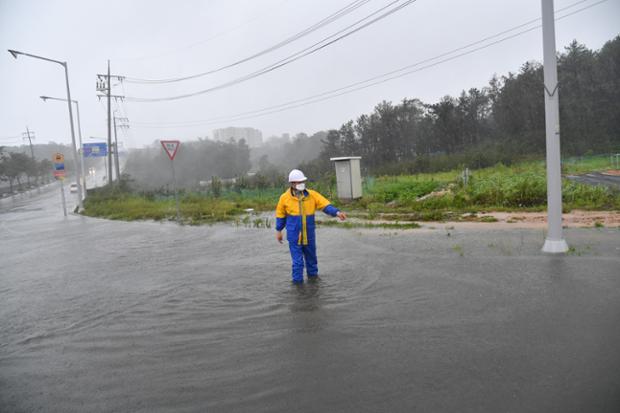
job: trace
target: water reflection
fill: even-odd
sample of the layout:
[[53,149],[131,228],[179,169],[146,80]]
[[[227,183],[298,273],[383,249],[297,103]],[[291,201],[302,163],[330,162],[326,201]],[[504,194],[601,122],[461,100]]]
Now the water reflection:
[[292,284],[292,292],[293,298],[290,306],[291,312],[295,313],[300,312],[312,312],[317,311],[320,307],[320,289],[321,281],[319,277],[317,277],[307,281],[303,284]]

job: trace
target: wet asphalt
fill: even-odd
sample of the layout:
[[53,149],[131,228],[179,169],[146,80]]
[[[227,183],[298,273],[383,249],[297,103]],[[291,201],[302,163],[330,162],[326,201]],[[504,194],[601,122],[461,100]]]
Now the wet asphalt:
[[447,224],[435,230],[392,231],[321,228],[317,231],[320,280],[300,287],[290,284],[288,247],[276,243],[273,229],[236,227],[228,224],[194,227],[169,223],[109,221],[72,215],[63,218],[57,187],[0,201],[0,412],[613,412],[620,412],[620,230],[616,228],[569,229],[564,232],[571,249],[568,255],[552,256],[539,252],[545,236],[541,230],[454,230]]
[[600,185],[608,187],[614,190],[620,190],[620,176],[608,175],[601,173],[595,172],[584,174],[582,175],[568,176],[567,179],[573,180],[577,182],[597,186],[595,185]]

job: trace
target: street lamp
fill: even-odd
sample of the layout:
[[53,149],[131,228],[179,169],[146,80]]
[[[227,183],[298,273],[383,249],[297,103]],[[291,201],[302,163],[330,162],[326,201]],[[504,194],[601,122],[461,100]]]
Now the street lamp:
[[[64,67],[67,93],[67,101],[69,112],[70,128],[71,132],[73,155],[77,170],[78,177],[82,175],[82,169],[81,164],[78,160],[75,137],[71,99],[69,83],[68,70],[67,62],[64,62],[18,51],[8,49],[9,53],[16,59],[20,55],[26,56],[59,64]],[[78,197],[78,208],[83,211],[83,194],[82,185],[79,178],[77,179]]]
[[[81,132],[81,124],[80,119],[79,104],[77,100],[71,100],[76,106],[76,110],[78,127],[79,147],[82,152],[80,158],[80,164],[82,171],[82,178],[85,192],[87,190],[86,185],[85,171],[84,160],[82,137]],[[45,96],[39,96],[44,102],[48,100],[65,101],[68,99]]]

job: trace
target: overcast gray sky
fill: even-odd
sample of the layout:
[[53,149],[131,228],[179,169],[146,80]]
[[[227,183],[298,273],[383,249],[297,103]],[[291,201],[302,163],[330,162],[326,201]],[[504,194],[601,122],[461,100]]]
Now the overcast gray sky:
[[[172,1],[0,0],[0,145],[21,144],[21,133],[28,127],[36,133],[37,143],[70,143],[67,108],[62,102],[41,102],[39,95],[66,97],[62,66],[25,57],[15,59],[5,50],[12,49],[68,62],[72,97],[80,102],[83,138],[106,136],[106,111],[95,90],[96,74],[106,72],[107,58],[111,60],[112,72],[130,77],[153,79],[180,77],[208,71],[236,61],[267,48],[316,23],[352,2],[352,0],[234,0]],[[397,102],[405,98],[418,98],[430,104],[445,95],[457,96],[463,89],[485,86],[493,74],[504,75],[519,68],[526,60],[542,60],[542,34],[539,28],[479,51],[437,64],[402,77],[316,103],[253,118],[230,119],[233,115],[286,103],[350,85],[440,55],[540,17],[540,0],[418,0],[389,16],[321,50],[264,75],[219,90],[184,99],[159,102],[126,102],[112,106],[130,119],[131,128],[119,136],[127,147],[139,147],[160,139],[192,140],[212,135],[212,129],[229,126],[250,126],[262,130],[264,137],[285,133],[312,132],[332,128],[371,110],[381,100]],[[251,73],[295,53],[361,19],[395,0],[371,0],[338,20],[282,48],[221,72],[186,81],[164,84],[115,83],[112,93],[134,97],[167,97],[204,90]],[[595,50],[620,33],[620,0],[555,0],[555,8],[560,16],[590,7],[556,22],[556,42],[559,50],[574,39]],[[518,33],[518,29],[475,47]],[[537,22],[520,28],[533,28]],[[224,118],[214,124],[213,118]]]

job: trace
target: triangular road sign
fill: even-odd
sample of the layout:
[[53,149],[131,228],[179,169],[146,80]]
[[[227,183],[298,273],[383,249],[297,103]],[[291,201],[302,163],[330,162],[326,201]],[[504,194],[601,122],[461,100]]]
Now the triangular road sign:
[[180,141],[176,140],[162,140],[160,141],[164,149],[171,160],[173,160],[180,144]]

